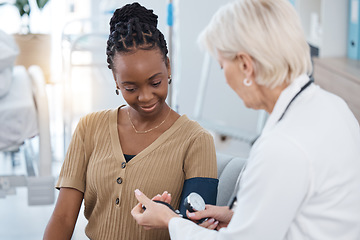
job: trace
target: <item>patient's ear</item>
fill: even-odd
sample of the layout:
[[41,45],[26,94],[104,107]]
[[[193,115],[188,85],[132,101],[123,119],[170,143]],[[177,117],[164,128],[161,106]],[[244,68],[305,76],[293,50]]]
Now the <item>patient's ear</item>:
[[167,56],[167,60],[166,60],[167,62],[166,67],[167,65],[168,75],[172,76],[171,75],[171,67],[170,60]]
[[119,89],[116,78],[114,71],[112,71],[113,76],[116,86],[117,89]]

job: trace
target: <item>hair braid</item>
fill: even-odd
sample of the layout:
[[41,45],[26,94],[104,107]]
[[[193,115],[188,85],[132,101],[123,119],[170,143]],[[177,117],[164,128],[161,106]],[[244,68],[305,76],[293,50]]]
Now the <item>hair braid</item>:
[[107,57],[108,68],[112,70],[113,64],[113,58],[116,52],[124,54],[133,52],[139,49],[146,50],[151,50],[157,48],[160,50],[164,58],[165,63],[167,64],[166,58],[168,51],[166,42],[164,36],[157,27],[158,20],[158,16],[154,14],[152,10],[147,9],[136,2],[134,3],[125,5],[122,8],[116,9],[110,21],[110,33],[108,38],[106,51]]

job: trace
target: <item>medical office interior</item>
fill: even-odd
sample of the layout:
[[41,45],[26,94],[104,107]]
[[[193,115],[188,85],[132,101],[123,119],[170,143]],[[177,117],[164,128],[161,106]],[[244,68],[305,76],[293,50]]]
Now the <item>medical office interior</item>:
[[[35,0],[29,0],[31,13],[21,17],[14,1],[0,1],[0,199],[0,239],[8,240],[19,239],[40,240],[55,205],[57,192],[54,188],[69,141],[79,119],[87,113],[104,109],[115,108],[126,102],[115,93],[115,85],[111,71],[107,67],[105,51],[109,28],[108,24],[114,9],[133,1],[113,0],[48,0],[43,7],[38,7]],[[252,143],[261,132],[267,118],[266,112],[247,109],[242,102],[228,86],[218,63],[198,47],[196,39],[218,7],[233,0],[173,0],[138,0],[140,4],[152,9],[158,15],[159,27],[164,34],[168,44],[173,78],[167,101],[177,112],[197,121],[213,134],[218,157],[226,160],[220,164],[219,171],[228,177],[239,173],[225,172],[232,159],[243,163],[248,156]],[[312,77],[318,85],[340,96],[346,101],[356,117],[360,122],[360,21],[358,0],[291,0],[299,14],[313,55],[314,72]],[[84,232],[86,221],[81,210],[74,234],[72,239],[86,239]]]

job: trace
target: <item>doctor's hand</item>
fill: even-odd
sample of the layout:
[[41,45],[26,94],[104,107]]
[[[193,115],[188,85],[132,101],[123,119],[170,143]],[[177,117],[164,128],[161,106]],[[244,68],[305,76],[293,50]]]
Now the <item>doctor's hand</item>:
[[[135,191],[135,195],[139,202],[132,210],[131,213],[132,215],[139,225],[143,226],[146,230],[150,229],[161,228],[167,228],[169,222],[171,218],[176,217],[180,217],[174,212],[170,208],[163,204],[154,202],[153,200],[157,200],[167,202],[171,197],[168,193],[164,192],[163,195],[159,195],[155,196],[152,201],[139,190],[137,188]],[[143,209],[143,205],[147,209],[145,210]]]
[[152,198],[153,201],[160,201],[165,202],[169,204],[170,204],[171,200],[171,194],[166,191],[164,191],[162,195],[159,194]]
[[205,210],[201,211],[193,212],[191,213],[187,211],[187,217],[191,220],[195,222],[199,220],[204,218],[208,218],[208,220],[200,224],[199,225],[209,229],[214,229],[218,230],[224,227],[227,227],[233,215],[233,211],[228,208],[230,207],[226,206],[222,206],[206,205]]

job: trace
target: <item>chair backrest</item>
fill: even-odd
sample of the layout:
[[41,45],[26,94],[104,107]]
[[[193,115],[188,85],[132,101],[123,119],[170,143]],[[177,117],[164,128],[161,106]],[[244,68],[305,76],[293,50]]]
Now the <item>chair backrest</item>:
[[218,175],[219,183],[218,187],[217,206],[227,206],[233,193],[235,188],[236,182],[241,171],[246,161],[246,159],[226,154],[221,153],[217,153],[217,159]]
[[51,149],[50,126],[48,100],[45,85],[45,81],[42,69],[36,65],[31,65],[28,70],[31,80],[32,80],[33,92],[35,102],[37,111],[39,132],[39,176],[51,176],[51,172],[52,156]]

